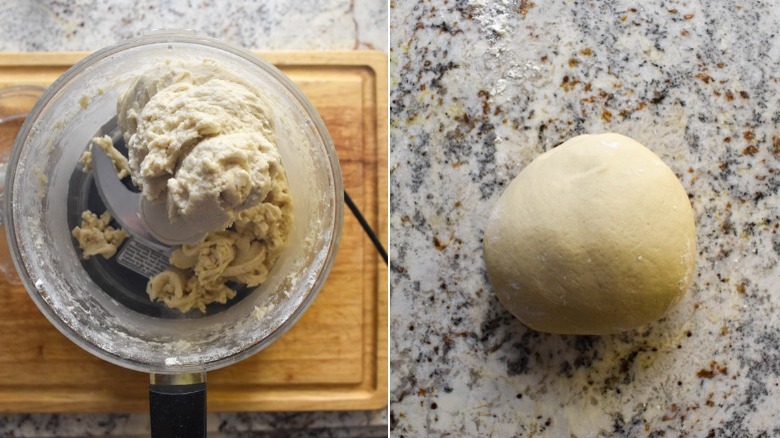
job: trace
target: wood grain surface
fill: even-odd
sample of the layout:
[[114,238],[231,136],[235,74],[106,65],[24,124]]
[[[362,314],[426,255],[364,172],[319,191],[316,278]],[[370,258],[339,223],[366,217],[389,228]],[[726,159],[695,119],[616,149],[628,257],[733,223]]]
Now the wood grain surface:
[[[353,216],[345,209],[342,238],[332,271],[321,293],[297,324],[270,347],[243,361],[208,374],[208,411],[265,411],[379,409],[387,404],[387,268]],[[0,278],[0,412],[115,412],[148,410],[148,375],[111,365],[85,352],[59,333],[40,313],[24,289]],[[387,246],[387,59],[384,53],[364,52],[262,52],[258,54],[278,66],[299,86],[321,115],[335,143],[341,163],[345,188]],[[87,53],[20,53],[0,55],[0,88],[15,85],[48,85]]]

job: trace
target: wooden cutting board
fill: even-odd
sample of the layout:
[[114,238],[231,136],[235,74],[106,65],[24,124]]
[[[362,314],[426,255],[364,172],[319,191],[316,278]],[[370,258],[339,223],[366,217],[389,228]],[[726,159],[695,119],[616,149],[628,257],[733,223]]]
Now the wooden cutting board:
[[[208,411],[263,411],[380,409],[387,404],[387,269],[353,215],[345,209],[342,237],[333,269],[322,291],[299,322],[271,346],[246,360],[208,374]],[[11,285],[0,277],[0,412],[112,412],[148,410],[148,375],[109,364],[83,351],[55,329],[37,309],[23,287]],[[387,246],[387,59],[384,53],[362,51],[358,52],[280,52],[258,53],[288,74],[319,111],[335,143],[341,163],[345,188]],[[87,53],[0,53],[0,87],[25,84],[47,86]]]

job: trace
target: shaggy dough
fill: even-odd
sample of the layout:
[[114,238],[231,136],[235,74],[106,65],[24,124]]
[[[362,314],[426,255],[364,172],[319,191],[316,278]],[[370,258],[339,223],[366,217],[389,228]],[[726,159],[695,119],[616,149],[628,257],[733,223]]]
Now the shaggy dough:
[[[107,259],[113,257],[124,239],[128,237],[128,233],[124,230],[108,226],[112,218],[109,212],[105,212],[99,217],[89,210],[85,210],[82,214],[82,220],[81,225],[74,228],[71,234],[78,240],[83,259],[88,259],[92,256],[100,254]],[[130,175],[127,159],[114,147],[111,137],[107,136],[93,138],[87,149],[81,156],[82,171],[86,173],[91,170],[92,158],[92,148],[94,144],[103,149],[114,165],[119,180]]]
[[187,156],[182,159],[177,171],[167,182],[170,203],[169,214],[190,218],[200,217],[206,212],[218,212],[224,216],[226,222],[221,228],[235,219],[237,213],[259,204],[270,191],[281,161],[275,146],[264,137],[253,132],[239,132],[207,138],[198,144]]
[[149,201],[165,200],[172,223],[181,218],[193,223],[211,224],[217,216],[221,225],[208,231],[223,229],[233,221],[237,213],[261,202],[268,193],[281,161],[275,143],[270,112],[258,94],[226,71],[209,62],[190,66],[191,72],[185,72],[186,65],[166,65],[170,71],[156,78],[149,76],[160,73],[159,68],[141,76],[120,99],[118,106],[119,121],[129,152],[129,165],[134,183]]
[[632,139],[618,134],[578,136],[539,156],[516,177],[499,199],[486,226],[484,241],[484,252],[489,278],[501,303],[526,325],[538,331],[566,334],[609,334],[637,328],[658,319],[680,300],[692,278],[695,255],[695,228],[693,212],[686,192],[672,171],[651,151]]
[[284,172],[281,168],[276,177],[271,191],[262,203],[240,213],[232,229],[208,233],[201,243],[193,245],[183,245],[172,252],[170,259],[172,267],[150,280],[147,286],[147,292],[152,299],[159,299],[171,308],[179,308],[183,313],[195,307],[205,313],[207,303],[216,302],[224,303],[235,296],[235,292],[224,284],[231,281],[253,287],[265,281],[285,242],[292,223],[292,207]]
[[213,302],[224,303],[236,294],[226,283],[231,282],[254,287],[265,281],[287,238],[292,224],[292,210],[287,180],[276,145],[271,112],[255,89],[211,61],[200,63],[170,63],[157,66],[138,78],[120,98],[118,104],[118,122],[128,148],[130,175],[148,201],[165,200],[172,223],[184,217],[190,223],[212,223],[215,216],[223,224],[210,232],[196,245],[184,245],[171,253],[171,268],[150,279],[146,287],[149,296],[183,312],[196,308],[205,313],[207,305]]
[[147,285],[147,291],[151,299],[163,301],[168,307],[177,309],[183,312],[186,312],[196,307],[204,313],[208,304],[216,302],[225,304],[227,300],[235,297],[236,292],[224,284],[215,284],[209,287],[199,282],[196,277],[192,277],[185,271],[173,268],[169,268],[151,279]]
[[116,229],[108,225],[112,218],[108,212],[104,212],[100,217],[88,210],[82,212],[82,220],[81,225],[76,227],[72,230],[72,234],[77,240],[82,251],[82,258],[87,259],[95,255],[100,255],[107,259],[112,257],[116,253],[117,249],[128,235],[127,232],[121,229]]
[[127,158],[125,157],[115,148],[110,136],[106,135],[102,137],[94,137],[87,149],[82,155],[80,159],[82,166],[82,170],[84,173],[91,171],[92,163],[92,145],[94,144],[99,146],[106,154],[112,162],[118,177],[120,180],[130,175],[130,171]]

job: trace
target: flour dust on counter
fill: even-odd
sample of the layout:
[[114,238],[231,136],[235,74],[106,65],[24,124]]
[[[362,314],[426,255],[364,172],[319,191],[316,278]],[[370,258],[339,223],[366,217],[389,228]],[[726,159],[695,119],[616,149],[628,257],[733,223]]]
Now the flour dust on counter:
[[[390,429],[393,436],[764,436],[780,435],[776,405],[780,397],[780,296],[774,292],[780,275],[780,130],[780,101],[775,90],[780,82],[780,9],[760,1],[694,3],[675,0],[651,5],[635,2],[551,2],[466,0],[448,4],[433,2],[391,2],[390,188],[391,266],[391,362]],[[616,132],[638,140],[668,164],[685,189],[696,217],[696,267],[688,294],[662,319],[632,331],[606,336],[551,335],[532,331],[503,309],[488,281],[482,253],[482,238],[490,210],[506,187],[534,158],[578,134]]]

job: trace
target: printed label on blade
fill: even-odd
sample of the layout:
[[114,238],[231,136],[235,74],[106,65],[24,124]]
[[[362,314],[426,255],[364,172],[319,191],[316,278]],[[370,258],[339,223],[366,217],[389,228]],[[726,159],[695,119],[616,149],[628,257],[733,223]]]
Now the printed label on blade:
[[136,272],[148,278],[152,277],[166,269],[169,265],[168,256],[164,252],[148,247],[134,239],[130,238],[120,251],[116,259],[119,264]]

